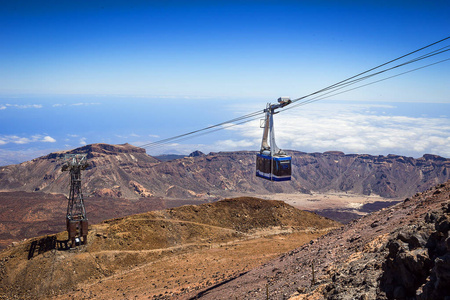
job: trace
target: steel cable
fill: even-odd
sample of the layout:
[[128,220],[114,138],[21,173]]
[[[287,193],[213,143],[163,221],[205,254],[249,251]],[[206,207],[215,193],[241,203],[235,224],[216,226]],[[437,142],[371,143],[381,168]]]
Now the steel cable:
[[[371,72],[406,57],[428,48],[449,39],[450,36],[408,53],[382,64],[324,88],[317,91],[291,101],[296,104],[287,106],[279,111],[281,112],[337,95],[396,77],[434,65],[450,60],[450,58],[439,61],[385,78],[359,86],[336,93],[337,91],[373,77],[416,62],[450,51],[450,45],[445,46],[391,67],[372,73]],[[259,110],[252,113],[223,122],[196,130],[154,142],[149,143],[139,146],[142,148],[152,149],[160,147],[171,142],[177,142],[204,135],[259,119],[265,110]],[[306,99],[312,96],[316,96],[314,98]]]

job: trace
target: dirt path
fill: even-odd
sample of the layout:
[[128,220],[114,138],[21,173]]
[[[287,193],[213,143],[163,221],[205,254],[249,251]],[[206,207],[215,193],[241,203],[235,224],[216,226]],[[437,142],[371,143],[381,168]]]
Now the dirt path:
[[286,230],[280,234],[279,229],[265,231],[244,239],[231,241],[226,243],[202,244],[194,244],[190,246],[205,246],[201,249],[195,249],[182,253],[172,253],[167,249],[144,250],[138,251],[100,251],[92,254],[114,254],[133,253],[143,255],[147,253],[160,251],[167,254],[157,260],[140,265],[128,270],[124,270],[105,278],[86,284],[80,284],[74,292],[53,298],[56,299],[149,299],[153,298],[176,299],[190,292],[204,288],[234,277],[255,267],[283,253],[299,246],[324,233],[324,230],[317,230],[314,234],[307,230],[293,233]]
[[222,231],[226,231],[232,233],[237,233],[244,234],[243,232],[228,228],[212,225],[197,222],[182,220],[173,219],[157,218],[150,218],[152,219],[146,218],[134,218],[129,220],[128,221],[128,222],[133,221],[145,221],[166,222],[174,223],[187,224],[191,224],[203,227],[205,227],[217,229]]

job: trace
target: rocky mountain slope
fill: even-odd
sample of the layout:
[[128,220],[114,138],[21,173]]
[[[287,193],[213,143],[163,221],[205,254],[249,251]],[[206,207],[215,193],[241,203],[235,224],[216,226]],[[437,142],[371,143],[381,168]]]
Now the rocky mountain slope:
[[241,299],[289,299],[293,300],[308,299],[447,299],[450,294],[450,181],[448,181],[393,206],[358,219],[274,260],[226,282],[221,283],[190,295],[190,299],[229,299],[229,295]]
[[292,181],[273,184],[255,176],[255,152],[226,152],[195,155],[171,161],[162,162],[146,154],[144,149],[125,144],[121,145],[93,144],[69,151],[54,153],[17,165],[0,167],[0,190],[55,193],[67,194],[69,181],[68,174],[60,171],[65,153],[87,153],[91,167],[83,172],[83,186],[85,195],[120,197],[131,199],[154,196],[183,199],[190,198],[215,199],[244,194],[283,193],[341,191],[367,195],[374,194],[390,198],[407,197],[449,179],[450,159],[432,155],[426,155],[417,159],[395,155],[377,156],[351,154],[346,156],[343,152],[307,153],[292,151]]
[[[199,205],[184,206],[167,210],[155,211],[123,218],[109,220],[97,225],[91,226],[87,245],[71,250],[57,250],[59,242],[67,238],[67,233],[41,237],[25,241],[12,246],[0,253],[0,299],[40,299],[52,296],[82,299],[98,299],[127,298],[125,292],[130,293],[130,287],[139,284],[134,292],[135,296],[147,299],[153,297],[158,298],[183,295],[202,286],[209,286],[258,264],[288,249],[280,247],[289,236],[294,236],[289,245],[298,245],[340,224],[312,213],[297,210],[281,201],[271,201],[252,198],[237,198]],[[240,248],[241,254],[237,256],[229,247]],[[33,241],[38,246],[32,251]],[[184,270],[191,264],[195,267]]]

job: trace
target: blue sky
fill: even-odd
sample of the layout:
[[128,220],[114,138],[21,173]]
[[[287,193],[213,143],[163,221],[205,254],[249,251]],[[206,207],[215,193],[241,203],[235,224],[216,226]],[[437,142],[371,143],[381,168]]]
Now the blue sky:
[[[280,96],[300,97],[450,35],[450,1],[284,1],[1,1],[0,6],[0,147],[0,164],[16,163],[56,150],[68,149],[95,142],[143,144],[221,122],[265,107],[266,102],[273,101]],[[449,157],[449,153],[450,61],[293,110],[276,120],[280,147],[311,152],[316,151],[340,150],[350,153],[386,154],[391,153],[418,156],[430,152]],[[257,121],[209,135],[161,148],[149,153],[173,152],[237,150],[258,150],[260,131]],[[450,54],[444,54],[433,60],[449,58]],[[407,147],[403,141],[422,146]],[[338,123],[342,126],[334,135]]]

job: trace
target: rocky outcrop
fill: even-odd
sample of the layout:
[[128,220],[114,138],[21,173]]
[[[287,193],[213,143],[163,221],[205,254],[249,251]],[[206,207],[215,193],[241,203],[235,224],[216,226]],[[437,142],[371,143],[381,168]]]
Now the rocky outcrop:
[[129,185],[133,190],[134,188],[135,193],[136,193],[141,197],[150,197],[154,195],[148,190],[142,186],[142,185],[135,181],[131,181],[130,180]]
[[365,250],[355,255],[343,264],[334,267],[330,283],[324,285],[324,296],[328,299],[341,299],[344,294],[348,299],[364,295],[368,299],[420,299],[424,300],[443,299],[450,294],[450,240],[448,234],[449,229],[450,203],[444,203],[442,208],[427,214],[423,219],[399,228],[387,236],[382,237],[367,245]]
[[198,150],[195,151],[190,154],[189,153],[189,157],[195,157],[202,156],[206,155],[202,152]]
[[383,274],[380,280],[380,287],[386,294],[389,299],[404,299],[416,297],[419,299],[442,299],[450,294],[450,239],[448,234],[450,227],[450,204],[446,203],[440,210],[427,214],[424,221],[417,224],[406,226],[400,230],[387,244],[387,248],[389,252],[383,267]]

